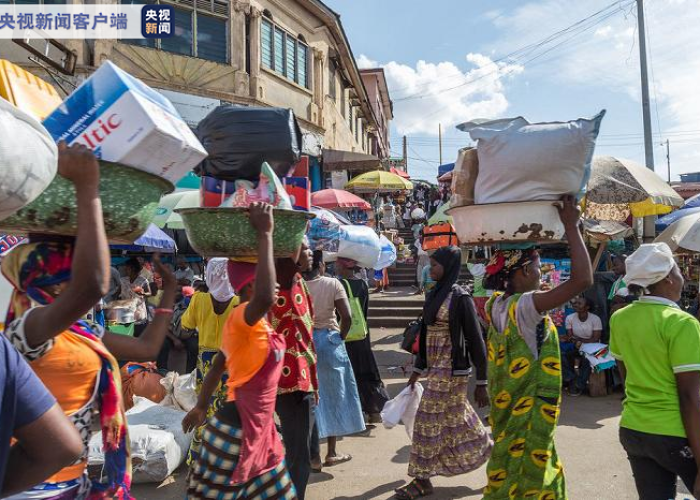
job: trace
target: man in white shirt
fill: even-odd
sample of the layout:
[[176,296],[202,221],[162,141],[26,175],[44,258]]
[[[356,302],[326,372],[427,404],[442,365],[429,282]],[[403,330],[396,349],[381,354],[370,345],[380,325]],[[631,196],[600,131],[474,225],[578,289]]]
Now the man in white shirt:
[[593,305],[589,298],[579,297],[572,302],[575,312],[567,317],[565,322],[568,335],[561,340],[567,344],[573,344],[573,348],[564,349],[563,355],[564,373],[564,384],[569,383],[569,395],[578,397],[586,387],[591,370],[590,364],[585,357],[580,357],[578,375],[575,370],[575,361],[578,356],[579,345],[587,343],[599,343],[602,333],[602,322],[600,317],[590,312]]

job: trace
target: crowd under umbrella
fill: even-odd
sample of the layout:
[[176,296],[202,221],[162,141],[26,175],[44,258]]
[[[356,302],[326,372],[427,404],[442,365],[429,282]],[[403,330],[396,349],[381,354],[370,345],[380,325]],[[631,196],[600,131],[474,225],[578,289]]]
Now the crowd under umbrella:
[[599,220],[626,221],[630,216],[641,217],[668,214],[675,208],[683,205],[683,199],[659,176],[649,169],[633,161],[611,157],[595,157],[593,163],[590,178],[587,185],[585,217]]
[[312,205],[322,208],[332,209],[335,208],[341,208],[345,209],[358,208],[364,210],[369,210],[372,208],[370,203],[356,195],[344,190],[334,189],[326,189],[312,193],[311,198]]
[[669,225],[654,241],[659,242],[667,243],[672,251],[700,252],[700,213],[695,213],[681,218]]

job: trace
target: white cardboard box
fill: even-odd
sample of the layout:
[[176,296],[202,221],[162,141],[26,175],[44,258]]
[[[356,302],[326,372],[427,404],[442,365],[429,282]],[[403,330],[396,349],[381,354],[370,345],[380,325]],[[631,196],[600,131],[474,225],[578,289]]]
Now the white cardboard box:
[[43,124],[56,141],[65,140],[68,144],[81,143],[91,148],[100,159],[133,167],[176,183],[207,156],[205,149],[168,99],[107,60],[85,81],[52,113],[44,120]]

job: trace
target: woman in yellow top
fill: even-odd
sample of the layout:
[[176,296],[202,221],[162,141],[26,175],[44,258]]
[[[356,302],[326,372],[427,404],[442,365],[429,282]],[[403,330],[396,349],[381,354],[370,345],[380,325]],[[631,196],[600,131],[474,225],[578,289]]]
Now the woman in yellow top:
[[[203,380],[210,369],[215,355],[221,349],[222,330],[231,312],[239,303],[229,282],[227,269],[228,259],[222,258],[214,258],[208,261],[205,273],[206,283],[209,289],[208,293],[195,293],[187,309],[181,319],[181,328],[198,331],[199,349],[197,364],[197,381],[196,388],[198,395],[201,390]],[[216,391],[209,407],[208,417],[212,416],[226,400],[225,376]],[[201,445],[201,435],[203,428],[199,428],[195,433],[190,449],[188,460],[188,464],[196,463]]]

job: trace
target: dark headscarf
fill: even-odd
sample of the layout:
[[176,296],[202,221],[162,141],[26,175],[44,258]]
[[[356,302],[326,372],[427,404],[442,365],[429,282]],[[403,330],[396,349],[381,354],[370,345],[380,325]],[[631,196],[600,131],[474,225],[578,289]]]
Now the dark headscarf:
[[439,280],[431,292],[427,295],[423,310],[423,319],[426,325],[431,325],[435,323],[440,308],[453,288],[459,277],[461,265],[461,251],[458,247],[452,246],[439,248],[431,257],[441,265],[444,269],[443,277]]
[[500,291],[505,291],[509,280],[514,272],[525,267],[531,263],[538,257],[538,253],[536,249],[528,249],[524,250],[497,250],[486,267],[484,286],[488,289]]

